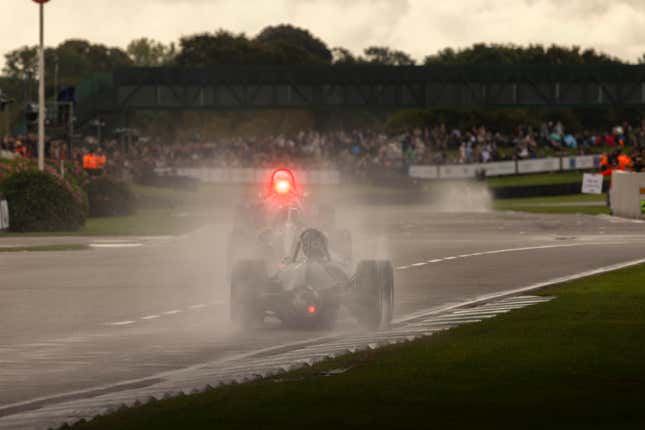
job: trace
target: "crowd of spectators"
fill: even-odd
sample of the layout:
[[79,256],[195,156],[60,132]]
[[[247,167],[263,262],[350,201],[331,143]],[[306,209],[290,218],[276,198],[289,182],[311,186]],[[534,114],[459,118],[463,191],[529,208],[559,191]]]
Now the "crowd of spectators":
[[[190,139],[171,141],[161,138],[142,138],[128,145],[121,139],[108,139],[99,143],[92,137],[86,138],[82,145],[76,145],[72,148],[63,140],[50,140],[47,145],[47,157],[53,159],[72,159],[80,163],[87,151],[99,151],[107,155],[107,169],[139,169],[161,167],[273,167],[277,165],[325,168],[331,166],[356,173],[370,169],[400,169],[412,164],[464,164],[536,158],[552,155],[580,155],[606,152],[610,148],[628,148],[638,150],[645,148],[645,121],[635,127],[625,123],[608,130],[569,132],[561,122],[547,123],[536,129],[523,125],[508,133],[481,126],[466,130],[449,128],[442,124],[432,127],[395,135],[369,130],[319,132],[311,130],[291,135],[205,139],[197,135]],[[28,157],[36,154],[36,140],[34,135],[18,137],[5,137],[1,149]]]

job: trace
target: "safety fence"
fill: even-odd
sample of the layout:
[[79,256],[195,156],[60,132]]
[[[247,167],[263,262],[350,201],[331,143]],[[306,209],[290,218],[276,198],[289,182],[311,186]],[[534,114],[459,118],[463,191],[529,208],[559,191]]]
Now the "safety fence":
[[[471,164],[447,165],[411,165],[406,176],[405,169],[385,175],[387,169],[379,169],[382,175],[387,176],[387,182],[392,182],[392,176],[420,179],[462,179],[475,178],[483,172],[487,176],[503,176],[547,172],[586,170],[599,168],[601,155],[588,155],[571,157],[554,157],[537,159]],[[191,167],[177,167],[175,168],[157,168],[153,170],[158,176],[190,178],[208,183],[227,184],[247,184],[267,182],[273,169],[251,168]],[[306,184],[333,185],[341,183],[341,172],[335,169],[298,169],[294,172],[299,182]]]
[[[159,168],[155,169],[155,173],[162,176],[176,176],[196,179],[206,183],[227,184],[243,184],[264,183],[268,182],[273,171],[272,169],[240,168],[216,168],[204,167],[198,168],[188,167],[180,168]],[[294,173],[299,183],[307,184],[326,185],[335,185],[341,183],[339,170],[325,169],[304,170],[295,170]]]
[[483,172],[487,176],[505,176],[522,174],[582,170],[598,168],[600,164],[601,155],[587,155],[585,156],[563,157],[553,157],[538,159],[523,160],[470,164],[448,165],[433,166],[417,165],[410,166],[409,175],[414,178],[423,179],[460,179],[475,178]]

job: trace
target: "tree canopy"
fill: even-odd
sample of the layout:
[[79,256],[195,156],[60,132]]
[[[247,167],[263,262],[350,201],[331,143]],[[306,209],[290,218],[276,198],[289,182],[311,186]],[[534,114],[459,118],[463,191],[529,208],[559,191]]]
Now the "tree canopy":
[[568,47],[553,45],[547,47],[540,45],[519,46],[512,44],[491,44],[479,43],[466,48],[456,50],[449,47],[441,50],[435,54],[427,56],[424,61],[424,65],[487,65],[491,64],[514,65],[575,65],[624,64],[621,60],[593,49],[582,50],[579,46]]
[[165,65],[169,64],[173,61],[176,54],[176,47],[174,43],[167,45],[152,39],[144,37],[130,41],[126,49],[126,53],[135,66],[146,67],[152,67]]

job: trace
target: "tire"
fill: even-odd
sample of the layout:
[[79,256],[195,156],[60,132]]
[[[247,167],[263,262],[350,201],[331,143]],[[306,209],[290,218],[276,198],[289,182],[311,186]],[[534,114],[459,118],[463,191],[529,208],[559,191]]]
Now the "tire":
[[245,330],[253,328],[261,324],[264,318],[264,310],[261,304],[260,295],[268,279],[265,261],[249,260],[238,262],[234,265],[231,276],[230,299],[230,313],[231,321],[241,329]]
[[371,330],[376,330],[388,327],[393,317],[394,296],[393,273],[393,268],[391,262],[387,261],[371,260],[360,262],[357,267],[356,277],[357,299],[357,307],[356,305],[357,318],[360,324]]

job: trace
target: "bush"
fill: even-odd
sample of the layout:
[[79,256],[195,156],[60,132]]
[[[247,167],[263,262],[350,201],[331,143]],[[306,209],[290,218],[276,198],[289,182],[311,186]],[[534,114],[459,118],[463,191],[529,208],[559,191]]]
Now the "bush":
[[135,209],[135,201],[134,196],[128,185],[109,177],[99,177],[89,181],[87,188],[90,212],[90,217],[102,217],[125,216],[134,213]]
[[84,225],[86,214],[86,208],[85,197],[81,190],[76,188],[68,182],[57,176],[46,172],[41,172],[32,168],[27,168],[7,173],[0,184],[0,190],[4,195],[9,203],[10,223],[10,231],[21,232],[37,232],[76,231]]

